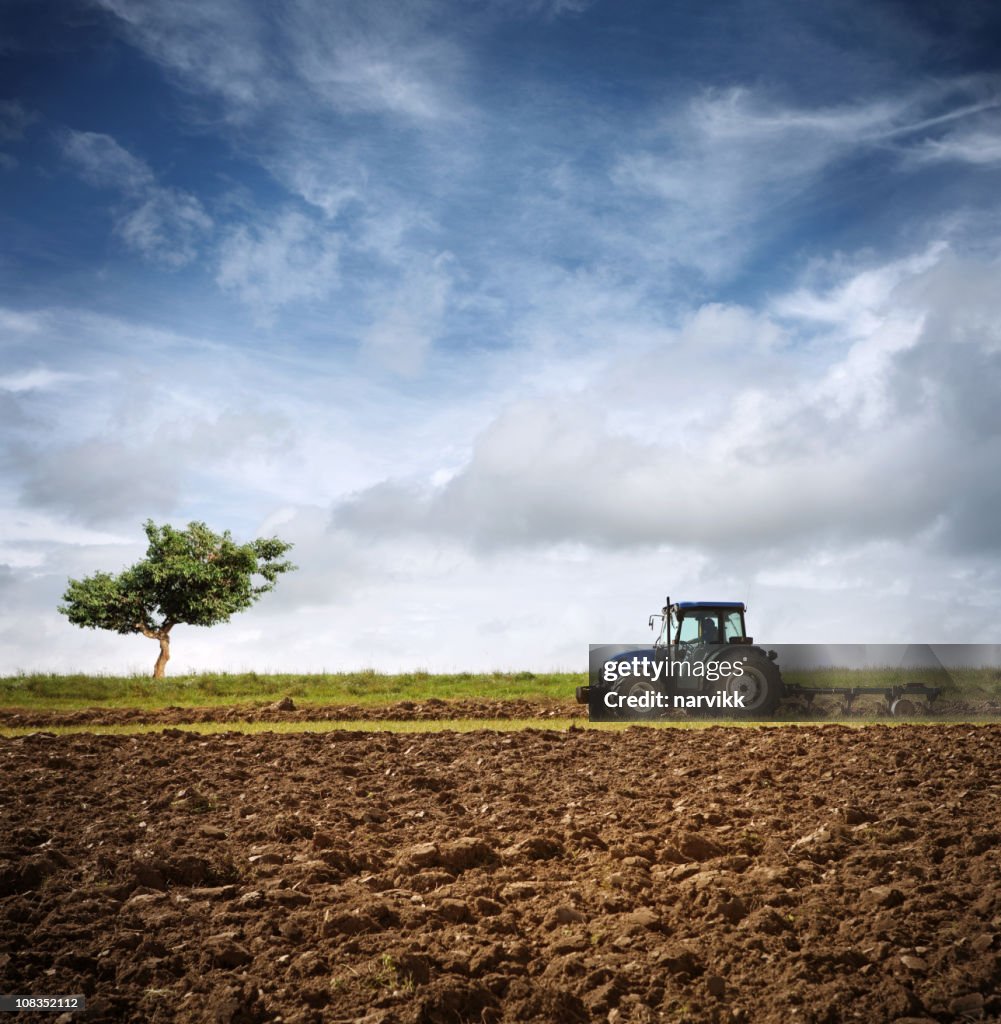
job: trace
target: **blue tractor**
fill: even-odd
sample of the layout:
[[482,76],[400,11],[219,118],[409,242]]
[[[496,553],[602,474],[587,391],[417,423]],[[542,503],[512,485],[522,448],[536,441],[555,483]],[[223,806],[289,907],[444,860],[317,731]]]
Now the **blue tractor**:
[[932,704],[944,689],[917,682],[886,686],[819,687],[784,682],[777,661],[777,652],[754,645],[745,625],[746,606],[741,602],[700,601],[672,603],[669,597],[660,613],[650,616],[649,625],[659,633],[654,645],[631,649],[591,648],[590,685],[576,688],[577,702],[588,704],[591,719],[604,720],[625,716],[656,718],[671,710],[682,709],[702,715],[762,719],[772,716],[783,698],[795,698],[809,708],[818,695],[835,696],[841,700],[844,712],[850,713],[858,696],[882,696],[892,717],[908,717],[918,714],[920,698]]
[[707,714],[760,719],[771,716],[787,692],[774,653],[755,646],[745,627],[746,606],[740,602],[699,601],[671,603],[669,597],[661,613],[650,616],[650,628],[658,628],[658,638],[653,646],[615,653],[601,664],[618,663],[623,673],[614,679],[592,673],[591,685],[577,688],[577,701],[589,704],[593,717],[615,718],[615,708],[642,704],[651,718],[668,709],[681,708]]

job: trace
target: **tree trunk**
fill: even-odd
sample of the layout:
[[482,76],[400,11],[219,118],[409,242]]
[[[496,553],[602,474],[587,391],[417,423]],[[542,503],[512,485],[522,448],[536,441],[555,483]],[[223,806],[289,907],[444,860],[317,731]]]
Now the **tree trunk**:
[[155,664],[153,675],[153,679],[159,679],[164,677],[165,673],[165,668],[170,656],[169,645],[169,634],[164,631],[156,635],[160,648],[160,652]]

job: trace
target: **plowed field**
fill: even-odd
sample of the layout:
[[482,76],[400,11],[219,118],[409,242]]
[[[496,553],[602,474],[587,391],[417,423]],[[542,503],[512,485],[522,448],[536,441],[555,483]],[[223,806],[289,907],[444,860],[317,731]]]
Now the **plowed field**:
[[87,995],[86,1021],[339,1022],[575,1021],[810,1022],[998,1019],[1001,999],[1001,726],[810,726],[778,728],[649,729],[397,734],[352,732],[204,736],[177,731],[139,736],[30,736],[0,741],[0,993]]
[[[171,725],[250,722],[261,723],[353,722],[358,721],[423,722],[463,720],[588,719],[588,708],[571,699],[495,699],[481,698],[405,700],[379,704],[298,704],[287,696],[278,702],[224,706],[145,708],[119,708],[99,707],[71,710],[12,707],[0,708],[0,728],[40,728],[119,725]],[[848,708],[841,698],[821,696],[808,705],[790,699],[779,708],[786,720],[889,720],[891,716],[884,700],[874,697],[859,698]],[[917,700],[913,716],[919,720],[998,720],[1001,716],[1001,700],[963,700],[940,698],[931,705]],[[675,722],[693,721],[694,715],[683,711],[668,711],[664,717]]]

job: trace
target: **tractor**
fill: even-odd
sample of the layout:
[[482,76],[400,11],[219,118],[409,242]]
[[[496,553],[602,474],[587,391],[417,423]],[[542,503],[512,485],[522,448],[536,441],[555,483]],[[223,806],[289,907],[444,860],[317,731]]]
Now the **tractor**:
[[636,697],[644,707],[645,717],[656,717],[667,708],[679,707],[749,718],[768,718],[786,694],[775,652],[756,647],[744,628],[746,606],[740,602],[703,601],[671,603],[669,597],[661,613],[650,616],[649,627],[658,629],[658,638],[652,647],[617,652],[601,664],[618,663],[628,670],[636,661],[647,664],[647,672],[630,671],[613,681],[593,672],[591,685],[577,688],[577,701],[590,704],[592,718],[617,717],[614,711]]
[[809,708],[817,695],[839,696],[847,713],[856,698],[865,695],[881,695],[893,717],[908,717],[918,712],[917,698],[933,703],[943,690],[918,683],[891,686],[815,687],[784,682],[777,661],[778,653],[755,645],[745,629],[745,603],[706,601],[672,603],[669,597],[660,613],[649,616],[649,625],[659,633],[653,646],[629,649],[592,647],[589,685],[576,688],[576,700],[589,705],[589,716],[595,720],[641,717],[656,718],[673,709],[686,709],[702,715],[758,719],[770,718],[784,699],[795,697]]

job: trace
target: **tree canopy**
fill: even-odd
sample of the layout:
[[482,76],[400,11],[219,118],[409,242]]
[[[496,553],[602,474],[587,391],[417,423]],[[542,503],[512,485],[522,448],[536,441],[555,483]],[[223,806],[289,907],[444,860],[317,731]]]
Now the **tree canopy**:
[[158,526],[148,519],[143,526],[149,542],[145,558],[116,575],[100,571],[81,580],[70,579],[59,610],[76,626],[111,630],[122,634],[139,633],[159,641],[160,649],[153,676],[162,678],[169,655],[169,633],[176,624],[211,626],[228,621],[233,614],[247,609],[265,593],[273,589],[280,575],[297,567],[283,558],[293,545],[276,538],[260,538],[239,546],[228,531],[218,535],[201,522],[192,522],[182,531],[168,525]]

